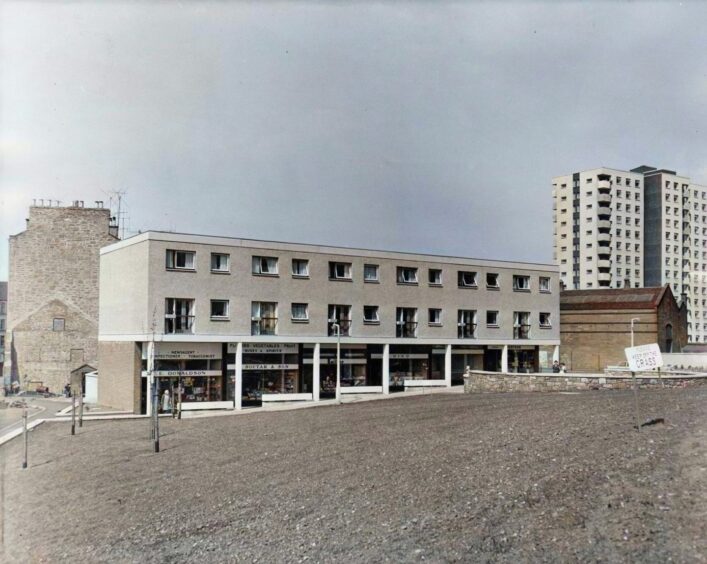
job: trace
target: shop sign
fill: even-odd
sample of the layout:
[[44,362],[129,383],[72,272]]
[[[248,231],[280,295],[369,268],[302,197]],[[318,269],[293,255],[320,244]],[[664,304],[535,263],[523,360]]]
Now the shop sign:
[[[396,359],[428,359],[429,355],[425,353],[392,353],[388,355],[391,360]],[[371,359],[382,359],[384,354],[376,353],[371,355]]]
[[535,350],[535,346],[521,345],[509,345],[509,350],[517,351],[522,350]]
[[299,368],[298,364],[243,364],[243,370],[296,370]]
[[484,353],[485,352],[481,349],[472,349],[468,348],[462,349],[456,349],[452,348],[452,354],[458,354],[463,355],[461,354],[470,355],[483,355]]
[[488,345],[487,348],[487,350],[503,350],[503,345]]
[[[154,356],[155,360],[191,360],[222,359],[222,347],[221,343],[183,343],[161,342],[154,342],[155,349]],[[149,347],[149,342],[147,346],[143,346],[143,359],[147,359]]]
[[[210,376],[221,376],[221,370],[160,370],[153,372],[154,376],[159,377],[187,377]],[[143,371],[141,376],[147,376],[149,372]]]
[[[243,354],[298,354],[298,344],[294,343],[283,344],[277,343],[243,343]],[[228,353],[236,353],[237,343],[228,343]]]

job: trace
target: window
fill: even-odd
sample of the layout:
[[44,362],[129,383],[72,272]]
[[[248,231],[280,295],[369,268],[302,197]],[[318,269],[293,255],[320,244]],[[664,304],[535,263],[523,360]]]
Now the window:
[[477,282],[476,278],[477,274],[476,272],[466,271],[458,271],[458,287],[477,287]]
[[65,329],[65,319],[63,318],[54,318],[53,321],[52,330],[55,331],[64,331]]
[[523,312],[516,311],[514,314],[514,339],[530,339],[530,312]]
[[379,282],[379,266],[372,264],[364,264],[364,282]]
[[352,280],[352,263],[334,262],[329,262],[329,278],[333,280]]
[[211,313],[210,315],[211,319],[220,320],[228,320],[229,316],[229,300],[211,300]]
[[418,269],[413,267],[397,267],[397,280],[398,284],[418,284]]
[[308,308],[308,303],[292,303],[291,308],[291,320],[294,322],[305,323],[309,321]]
[[379,306],[363,305],[363,320],[365,324],[379,324]]
[[428,321],[429,325],[442,326],[441,317],[442,310],[437,308],[428,308]]
[[[498,273],[486,273],[486,284],[487,288],[495,289],[499,289],[499,277]],[[562,249],[566,251],[566,247]]]
[[475,338],[476,324],[476,310],[458,310],[458,338]]
[[542,275],[539,279],[539,291],[542,292],[548,293],[551,291],[550,282],[550,277],[542,277]]
[[428,279],[430,285],[442,286],[442,269],[429,269],[428,274]]
[[166,268],[170,269],[195,270],[195,251],[166,250]]
[[251,335],[277,335],[277,302],[252,302],[251,315]]
[[490,310],[486,312],[486,325],[489,327],[499,327],[499,322],[498,318],[499,316],[499,312]]
[[304,278],[309,277],[309,260],[305,259],[292,259],[292,276],[297,277]]
[[230,255],[226,254],[218,253],[211,253],[211,271],[214,272],[226,273],[230,271]]
[[415,338],[417,335],[417,308],[410,308],[398,307],[396,310],[396,337],[403,338]]
[[351,305],[329,305],[328,310],[328,336],[337,336],[336,324],[339,326],[340,336],[350,336],[351,318]]
[[539,323],[540,327],[545,328],[550,328],[551,326],[551,320],[550,313],[546,312],[540,312],[539,315]]
[[530,277],[521,275],[513,275],[513,287],[514,291],[530,291]]
[[268,257],[252,256],[252,273],[256,275],[269,275],[273,276],[278,275],[278,259],[275,257]]
[[165,303],[165,334],[182,334],[194,332],[194,299],[166,298]]

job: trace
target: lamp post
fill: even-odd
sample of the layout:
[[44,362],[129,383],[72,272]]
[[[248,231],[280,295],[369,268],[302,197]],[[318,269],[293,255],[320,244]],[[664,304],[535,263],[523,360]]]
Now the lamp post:
[[337,403],[341,403],[340,376],[340,336],[341,336],[339,323],[332,321],[332,327],[336,329],[337,343],[336,370],[336,393],[335,397]]
[[633,318],[630,320],[631,332],[631,346],[633,349],[634,345],[634,322],[639,321],[640,321],[640,318]]

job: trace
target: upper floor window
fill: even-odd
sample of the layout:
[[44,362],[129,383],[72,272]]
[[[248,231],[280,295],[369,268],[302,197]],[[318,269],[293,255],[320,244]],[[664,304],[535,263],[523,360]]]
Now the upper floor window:
[[211,300],[211,310],[210,315],[211,319],[216,320],[228,320],[230,316],[229,307],[229,300]]
[[417,335],[417,308],[406,308],[398,307],[396,310],[396,337],[407,338],[415,338]]
[[329,278],[333,280],[352,280],[352,263],[336,262],[329,262]]
[[430,268],[428,272],[428,281],[430,285],[438,286],[442,286],[442,269],[436,269]]
[[477,273],[470,271],[458,271],[458,287],[477,287]]
[[363,320],[365,324],[378,324],[380,320],[379,319],[379,306],[363,305]]
[[492,327],[499,327],[499,311],[489,310],[486,313],[486,322],[487,326]]
[[292,303],[291,308],[291,320],[294,322],[300,322],[300,323],[309,321],[308,308],[308,303]]
[[[498,273],[486,273],[486,284],[487,288],[495,289],[499,289],[499,277]],[[567,250],[564,246],[562,250]]]
[[523,275],[513,275],[513,289],[516,291],[530,291],[530,277]]
[[475,333],[477,324],[476,317],[476,310],[458,310],[458,338],[475,338]]
[[364,282],[379,282],[379,266],[374,264],[364,264]]
[[438,308],[428,308],[428,321],[429,325],[434,325],[438,326],[442,324],[441,318],[442,310]]
[[251,311],[251,335],[277,335],[277,322],[278,318],[277,313],[277,302],[252,302]]
[[545,277],[541,276],[540,278],[539,276],[539,291],[542,292],[546,292],[546,293],[551,291],[550,281],[550,277]]
[[540,312],[539,315],[539,323],[540,327],[545,328],[550,328],[551,326],[551,314],[547,312]]
[[530,312],[526,312],[514,311],[514,339],[530,339]]
[[292,277],[309,277],[309,260],[303,259],[292,259]]
[[211,271],[214,272],[221,272],[221,273],[230,271],[230,258],[229,254],[217,253],[211,253]]
[[165,303],[165,333],[169,334],[194,333],[194,299],[170,298],[166,298]]
[[166,268],[170,269],[195,270],[195,251],[166,250]]
[[55,318],[53,319],[52,330],[55,331],[64,331],[65,327],[65,319],[63,318]]
[[278,275],[278,258],[274,257],[270,257],[252,256],[252,273],[258,275]]
[[418,284],[418,269],[413,267],[397,267],[397,282],[400,284]]
[[337,336],[337,325],[340,336],[350,336],[351,320],[351,305],[328,305],[328,336]]

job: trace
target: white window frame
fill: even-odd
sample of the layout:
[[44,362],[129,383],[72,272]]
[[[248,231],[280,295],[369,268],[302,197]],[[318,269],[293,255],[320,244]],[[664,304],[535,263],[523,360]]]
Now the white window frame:
[[[463,288],[477,288],[478,286],[477,279],[478,273],[474,271],[458,271],[458,287]],[[466,281],[467,275],[471,275],[472,279],[471,282]]]
[[[375,305],[363,305],[363,324],[380,324],[379,310],[379,306]],[[366,318],[366,308],[372,308],[372,310],[375,314],[375,318]]]
[[[278,315],[278,302],[269,302],[253,301],[251,304],[251,335],[262,335],[261,328],[261,321],[264,319],[262,315],[263,304],[274,305],[274,317],[264,318],[267,319],[273,319],[275,320],[273,333],[269,333],[266,335],[277,335],[277,328],[279,316]],[[254,322],[257,323],[258,332],[254,332]]]
[[398,284],[407,284],[414,285],[418,284],[418,267],[397,266],[397,270],[396,277]]
[[[436,268],[430,268],[428,272],[428,281],[430,286],[443,286],[443,270]],[[437,273],[439,275],[438,279],[433,281],[432,278],[433,273]]]
[[[291,305],[291,321],[297,323],[306,323],[310,321],[309,316],[308,303],[298,302],[292,302]],[[303,309],[304,313],[304,317],[299,317],[295,315],[296,307]]]
[[[210,320],[230,320],[230,301],[226,299],[210,299]],[[225,303],[225,315],[214,315],[213,311],[213,307],[215,303]]]
[[[194,313],[195,309],[195,300],[192,298],[171,298],[165,298],[165,313],[164,317],[165,321],[165,334],[194,334],[196,322]],[[186,326],[188,330],[176,331],[167,331],[167,320],[175,320],[178,318],[187,318]],[[176,323],[173,323],[173,328],[176,328]],[[174,307],[170,308],[170,301]],[[168,313],[171,309],[173,313]]]
[[[550,312],[539,312],[539,324],[540,328],[547,329],[552,327],[552,323],[551,314]],[[543,316],[547,316],[547,323],[543,323]]]
[[[210,266],[211,272],[218,273],[230,273],[230,255],[226,253],[211,253],[210,262]],[[214,259],[217,257],[225,257],[225,267],[217,268],[214,265]]]
[[[173,249],[166,249],[166,266],[167,270],[181,270],[192,271],[196,270],[196,251],[189,251]],[[184,266],[178,266],[180,255],[183,255],[184,261]]]
[[[497,310],[487,310],[486,313],[486,326],[495,328],[500,326],[499,321],[499,311]],[[495,314],[495,322],[491,323],[489,321],[489,314]]]
[[279,261],[277,257],[261,256],[252,256],[252,274],[263,276],[277,276],[279,273]]
[[[369,283],[378,282],[380,281],[379,272],[379,264],[364,264],[364,282]],[[373,277],[368,276],[370,272],[374,273]]]
[[[527,292],[531,291],[531,281],[529,275],[513,275],[513,291],[520,291]],[[526,286],[518,283],[523,281],[528,285]]]
[[[442,308],[428,308],[428,325],[433,326],[443,326],[442,319]],[[432,312],[436,312],[437,316],[436,321],[432,316]]]
[[[335,261],[329,261],[329,276],[330,280],[345,280],[352,281],[352,263],[341,262]],[[340,266],[344,270],[340,272]]]
[[[486,287],[490,289],[500,289],[499,273],[486,273]],[[496,278],[496,285],[490,284],[489,285],[489,281],[488,277],[491,276],[495,276]],[[564,251],[567,248],[563,248]]]
[[[298,278],[309,278],[309,261],[310,260],[306,259],[292,258],[291,272],[292,276]],[[295,265],[296,263],[300,264],[304,264],[304,272],[295,272]]]
[[541,276],[539,278],[539,291],[543,293],[551,293],[551,277]]

